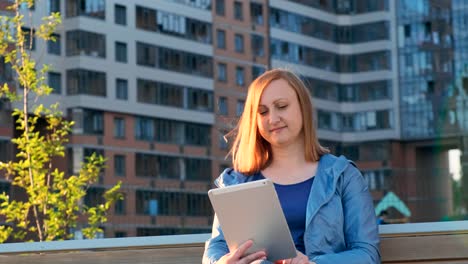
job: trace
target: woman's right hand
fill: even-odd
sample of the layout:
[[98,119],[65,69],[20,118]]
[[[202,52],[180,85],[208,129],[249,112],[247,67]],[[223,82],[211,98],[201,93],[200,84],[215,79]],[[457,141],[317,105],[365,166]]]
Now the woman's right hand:
[[245,252],[253,245],[253,241],[252,240],[248,240],[242,244],[233,252],[231,252],[225,255],[215,263],[222,264],[248,264],[254,261],[259,260],[266,259],[266,252],[264,251],[260,251],[249,254],[244,256]]

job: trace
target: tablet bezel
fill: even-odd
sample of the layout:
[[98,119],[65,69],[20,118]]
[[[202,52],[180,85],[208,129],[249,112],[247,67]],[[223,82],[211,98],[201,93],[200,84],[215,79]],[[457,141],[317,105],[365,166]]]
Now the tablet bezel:
[[238,246],[251,238],[254,242],[251,248],[247,252],[247,254],[261,250],[267,250],[267,260],[272,261],[296,257],[296,249],[276,192],[272,180],[265,179],[219,188],[208,190],[208,195],[219,222],[222,228],[225,239],[231,252],[238,248]]

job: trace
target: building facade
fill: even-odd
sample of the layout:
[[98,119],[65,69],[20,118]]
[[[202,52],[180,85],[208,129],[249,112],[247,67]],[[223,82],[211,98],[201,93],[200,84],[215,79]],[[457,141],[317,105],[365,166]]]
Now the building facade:
[[[212,212],[206,193],[212,186],[212,180],[231,163],[226,156],[229,145],[223,137],[235,124],[242,112],[249,83],[267,69],[279,67],[291,69],[300,75],[311,90],[316,111],[314,115],[320,141],[335,154],[343,154],[356,161],[368,183],[376,204],[390,191],[396,193],[412,211],[411,221],[437,221],[452,212],[451,178],[448,169],[447,150],[459,147],[461,133],[465,131],[464,98],[466,92],[467,46],[465,32],[467,8],[466,1],[390,0],[315,0],[311,1],[289,0],[160,0],[156,1],[84,0],[39,0],[32,11],[34,24],[51,12],[62,12],[63,23],[55,34],[57,42],[36,42],[32,53],[52,67],[46,79],[54,91],[45,101],[60,101],[62,109],[75,124],[68,149],[66,168],[70,174],[77,172],[82,161],[93,152],[103,154],[108,161],[99,183],[92,187],[83,201],[88,204],[97,203],[105,189],[120,181],[125,199],[115,205],[104,228],[106,237],[136,236],[210,232]],[[0,113],[0,160],[12,158],[14,152],[9,141],[14,135],[14,127],[7,110],[12,108],[2,101]],[[0,59],[0,81],[12,81],[12,76]],[[11,192],[9,183],[1,180],[0,188]],[[399,212],[391,212],[396,218]]]

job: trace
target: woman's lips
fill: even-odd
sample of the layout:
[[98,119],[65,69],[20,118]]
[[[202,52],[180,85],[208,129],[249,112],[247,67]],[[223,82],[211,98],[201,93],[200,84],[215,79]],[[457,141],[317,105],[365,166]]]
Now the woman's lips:
[[276,128],[270,130],[270,132],[275,132],[279,131],[287,126],[285,126]]

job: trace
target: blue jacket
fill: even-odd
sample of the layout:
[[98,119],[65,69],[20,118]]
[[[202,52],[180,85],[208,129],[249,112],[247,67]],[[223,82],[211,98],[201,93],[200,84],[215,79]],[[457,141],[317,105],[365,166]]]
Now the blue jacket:
[[[320,264],[337,264],[341,263],[354,264],[380,263],[379,240],[378,229],[372,199],[364,179],[360,172],[353,163],[342,156],[337,157],[327,153],[320,158],[317,170],[308,201],[306,215],[306,226],[304,239],[306,254],[310,260]],[[206,242],[203,260],[203,264],[213,264],[229,251],[222,232],[216,217],[213,223],[212,237]],[[226,169],[215,181],[216,186],[222,187],[251,181],[253,177],[246,176],[231,169]]]

